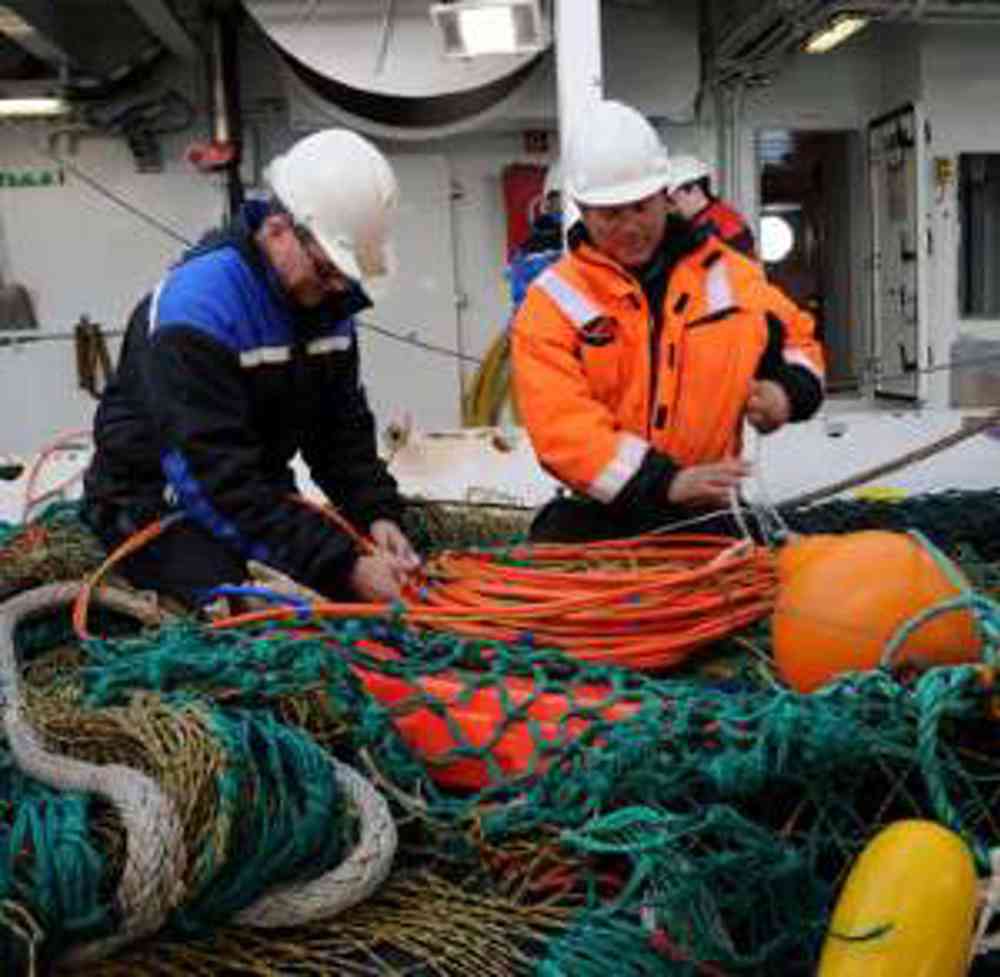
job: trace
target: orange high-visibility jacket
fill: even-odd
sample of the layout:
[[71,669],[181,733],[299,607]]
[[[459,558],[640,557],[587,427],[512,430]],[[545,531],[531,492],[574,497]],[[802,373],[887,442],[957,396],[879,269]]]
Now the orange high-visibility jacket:
[[766,280],[759,265],[709,236],[669,269],[660,326],[657,330],[642,287],[632,275],[587,243],[581,243],[533,282],[513,324],[512,347],[516,402],[541,464],[561,482],[601,502],[611,503],[653,452],[668,458],[671,468],[715,461],[738,454],[745,405],[754,376],[768,377],[760,364],[771,359],[773,378],[782,383],[781,373],[802,373],[817,392],[804,415],[791,395],[794,420],[815,411],[822,391],[823,359],[812,319]]

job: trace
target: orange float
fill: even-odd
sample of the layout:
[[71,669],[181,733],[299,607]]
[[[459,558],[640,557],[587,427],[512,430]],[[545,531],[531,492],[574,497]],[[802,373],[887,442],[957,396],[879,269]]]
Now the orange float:
[[[778,557],[779,590],[772,621],[772,641],[777,671],[787,683],[802,692],[812,691],[840,674],[877,668],[897,632],[925,612],[955,598],[970,587],[959,570],[913,535],[877,530],[845,534],[802,537],[787,544]],[[923,667],[964,663],[979,660],[982,646],[972,611],[959,607],[927,618],[910,632],[893,651],[891,664]]]
[[[505,778],[543,771],[548,763],[539,747],[565,742],[582,734],[594,721],[579,714],[585,709],[597,720],[624,721],[639,711],[637,703],[617,698],[613,687],[597,684],[577,687],[572,697],[556,693],[540,693],[531,678],[507,675],[501,687],[470,689],[469,680],[453,670],[409,680],[358,666],[352,666],[367,691],[394,713],[394,723],[404,742],[427,764],[429,775],[442,787],[463,791],[478,791],[494,783],[495,773]],[[400,656],[394,650],[368,641],[359,644],[369,655],[394,660]],[[488,750],[493,763],[481,758],[454,756],[460,746]],[[510,708],[524,708],[524,717],[508,722],[505,717]]]

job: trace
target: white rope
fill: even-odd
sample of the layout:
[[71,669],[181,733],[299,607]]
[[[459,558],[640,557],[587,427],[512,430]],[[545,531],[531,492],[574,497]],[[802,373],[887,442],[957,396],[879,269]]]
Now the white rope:
[[740,500],[738,489],[731,489],[728,507],[714,510],[686,519],[666,523],[649,531],[654,534],[666,534],[716,520],[721,516],[731,516],[745,540],[753,540],[746,517],[748,513],[756,522],[760,531],[760,536],[765,543],[782,543],[794,534],[771,497],[763,475],[762,452],[763,436],[757,433],[747,459],[752,467],[752,476],[756,489],[755,497],[752,501]]
[[753,538],[750,532],[742,512],[738,493],[738,489],[735,486],[730,489],[730,512],[740,531],[742,537],[744,541],[752,542]]
[[[75,601],[83,583],[50,584],[19,594],[0,605],[0,705],[3,729],[17,765],[30,776],[57,789],[97,793],[107,798],[119,811],[126,834],[126,856],[116,900],[123,917],[120,931],[109,937],[71,948],[61,962],[72,965],[99,959],[140,938],[156,932],[185,895],[184,875],[188,858],[182,823],[172,801],[151,777],[119,764],[96,764],[49,752],[26,718],[14,640],[15,630],[25,618]],[[397,846],[397,831],[386,799],[370,782],[349,767],[331,758],[336,777],[348,805],[359,813],[360,836],[354,849],[336,868],[309,882],[287,884],[271,890],[234,917],[234,923],[258,927],[287,927],[331,917],[368,898],[388,876]],[[159,623],[157,612],[148,601],[110,588],[100,588],[95,594],[96,602],[139,618],[145,623]]]
[[764,477],[764,463],[763,454],[764,436],[758,432],[754,435],[751,459],[756,495],[749,507],[757,520],[763,539],[778,542],[786,540],[793,533],[773,500]]
[[389,874],[397,845],[397,831],[386,799],[369,781],[347,765],[333,760],[337,781],[350,803],[358,812],[361,828],[360,839],[350,855],[333,870],[309,882],[288,884],[270,891],[234,917],[233,924],[264,928],[278,928],[301,925],[317,920],[330,918],[363,901],[373,894]]
[[0,901],[0,924],[6,928],[26,945],[28,956],[26,977],[37,977],[38,949],[43,942],[45,934],[38,923],[29,911],[19,903],[6,899]]
[[1000,950],[1000,932],[987,935],[987,931],[994,916],[1000,914],[1000,848],[996,848],[991,851],[991,878],[986,881],[983,903],[975,936],[973,942],[973,955],[983,955]]
[[[111,936],[72,948],[63,960],[73,964],[99,959],[134,941],[157,931],[183,896],[187,852],[183,839],[183,826],[174,804],[150,776],[119,764],[95,764],[50,752],[25,716],[14,637],[18,625],[28,617],[73,602],[83,586],[81,582],[51,584],[21,593],[0,604],[0,705],[3,731],[15,762],[26,774],[56,789],[100,794],[117,809],[126,833],[126,857],[116,897],[123,918],[120,930]],[[147,624],[152,611],[148,602],[103,587],[94,596],[100,604],[137,616]]]

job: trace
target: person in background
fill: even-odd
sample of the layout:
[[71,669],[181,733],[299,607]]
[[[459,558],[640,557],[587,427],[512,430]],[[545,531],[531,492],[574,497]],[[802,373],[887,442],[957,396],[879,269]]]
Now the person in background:
[[697,228],[703,228],[737,250],[751,257],[756,257],[754,236],[747,222],[732,206],[715,196],[712,190],[710,168],[695,156],[679,156],[671,159],[671,177],[667,188],[672,206],[678,214]]
[[534,278],[562,256],[563,248],[562,182],[560,164],[556,160],[547,167],[538,214],[532,222],[530,234],[514,252],[508,262],[507,275],[510,284],[512,304],[515,311],[522,301],[529,285]]
[[[84,517],[110,550],[154,520],[180,516],[161,536],[126,559],[117,567],[133,584],[196,606],[219,584],[239,584],[248,578],[247,561],[252,558],[331,598],[382,601],[394,599],[419,559],[398,524],[402,507],[396,484],[376,454],[375,424],[360,379],[354,314],[371,304],[360,282],[386,274],[390,225],[398,188],[390,164],[371,143],[351,131],[334,129],[313,133],[276,158],[267,170],[270,198],[246,203],[229,226],[203,237],[138,305],[130,318],[115,376],[104,393],[94,419],[95,453],[85,477]],[[352,525],[370,536],[375,548],[361,554],[350,536],[317,509],[298,502],[291,460],[300,451],[315,482]]]
[[612,100],[597,104],[569,137],[568,189],[583,216],[568,232],[569,252],[531,284],[513,324],[513,367],[518,406],[541,465],[573,492],[559,495],[537,514],[530,533],[535,540],[568,541],[628,536],[727,506],[750,467],[740,457],[743,419],[764,434],[813,415],[823,398],[823,360],[810,317],[766,281],[761,266],[669,213],[670,165],[665,147],[648,121],[632,108]]

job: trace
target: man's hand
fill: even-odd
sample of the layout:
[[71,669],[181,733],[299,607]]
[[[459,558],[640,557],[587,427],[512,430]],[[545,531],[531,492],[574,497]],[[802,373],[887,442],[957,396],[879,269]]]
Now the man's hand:
[[349,579],[350,586],[358,596],[365,600],[383,602],[397,599],[411,574],[420,564],[420,559],[402,530],[392,520],[380,519],[372,523],[369,530],[370,536],[376,547],[375,552],[358,558]]
[[408,539],[396,523],[386,519],[379,519],[372,523],[369,530],[372,540],[383,554],[393,557],[400,565],[404,571],[409,572],[419,567],[421,561]]
[[719,462],[697,465],[681,469],[672,479],[667,496],[669,502],[680,505],[723,505],[728,504],[732,490],[739,485],[740,480],[750,474],[751,466],[746,462],[739,459],[726,459]]
[[762,381],[752,381],[746,411],[747,420],[759,432],[763,434],[769,433],[783,426],[790,419],[791,407],[789,397],[783,388],[775,381],[764,380]]
[[373,554],[360,556],[355,563],[349,578],[349,585],[356,595],[364,600],[372,602],[389,602],[399,598],[408,576],[408,571],[404,570],[397,559],[380,550]]

